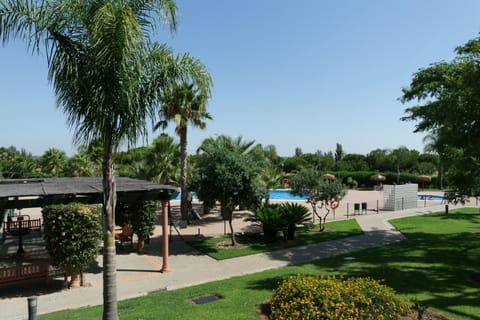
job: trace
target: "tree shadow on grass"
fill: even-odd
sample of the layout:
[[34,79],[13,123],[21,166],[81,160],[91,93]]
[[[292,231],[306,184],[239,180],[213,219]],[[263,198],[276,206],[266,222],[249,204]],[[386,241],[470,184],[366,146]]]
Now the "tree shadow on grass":
[[379,280],[384,280],[385,284],[393,288],[399,293],[411,298],[418,298],[422,303],[447,313],[453,316],[475,319],[480,312],[479,302],[480,290],[480,284],[470,281],[468,274],[479,270],[480,252],[478,245],[478,235],[467,233],[446,235],[442,234],[410,233],[407,240],[398,243],[376,248],[368,249],[352,254],[355,260],[347,261],[340,257],[316,261],[312,263],[319,273],[336,271],[345,276],[365,277],[369,276]]

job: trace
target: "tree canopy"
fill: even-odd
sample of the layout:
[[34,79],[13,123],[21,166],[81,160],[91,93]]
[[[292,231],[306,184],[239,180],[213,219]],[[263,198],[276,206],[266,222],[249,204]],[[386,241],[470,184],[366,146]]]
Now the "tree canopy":
[[447,177],[453,188],[453,197],[474,196],[480,195],[480,149],[478,145],[480,138],[480,44],[480,38],[476,38],[455,49],[457,55],[451,62],[438,62],[420,70],[414,74],[409,87],[403,89],[403,95],[400,100],[404,103],[415,102],[414,106],[408,107],[402,120],[407,121],[417,121],[415,132],[427,132],[435,135],[435,143],[431,147],[438,151],[448,166]]

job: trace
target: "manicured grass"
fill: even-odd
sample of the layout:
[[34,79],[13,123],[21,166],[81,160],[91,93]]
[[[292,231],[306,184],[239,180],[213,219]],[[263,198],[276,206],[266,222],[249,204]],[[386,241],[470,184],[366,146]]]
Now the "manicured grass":
[[[280,280],[287,276],[298,274],[358,276],[370,276],[376,279],[382,279],[400,294],[411,299],[418,299],[421,303],[457,319],[479,319],[480,311],[480,285],[468,279],[470,272],[480,272],[480,216],[477,209],[461,209],[446,216],[442,213],[396,220],[391,222],[407,236],[407,240],[390,245],[365,250],[347,255],[357,258],[353,261],[345,261],[345,255],[317,261],[313,263],[282,268],[167,292],[119,302],[120,319],[247,319],[259,319],[256,313],[257,305],[268,298]],[[39,319],[70,319],[100,319],[102,307],[86,308],[43,316]],[[188,300],[207,293],[222,295],[222,300],[203,305],[194,305]]]
[[331,240],[353,236],[362,234],[363,232],[358,224],[354,219],[340,221],[330,222],[326,224],[326,228],[336,230],[333,232],[318,232],[318,226],[308,226],[298,229],[296,239],[286,242],[281,240],[271,243],[265,243],[261,234],[243,234],[236,237],[240,245],[238,248],[226,247],[219,247],[218,244],[223,242],[230,243],[230,237],[215,237],[202,239],[188,243],[198,250],[218,260],[226,259],[265,252],[269,252],[282,249],[321,242]]

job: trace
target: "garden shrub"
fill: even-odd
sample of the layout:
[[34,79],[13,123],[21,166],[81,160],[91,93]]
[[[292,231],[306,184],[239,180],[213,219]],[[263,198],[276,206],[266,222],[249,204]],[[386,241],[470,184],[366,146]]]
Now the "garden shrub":
[[310,220],[310,214],[308,208],[296,203],[285,202],[281,204],[265,204],[254,211],[254,217],[248,218],[245,220],[260,224],[262,228],[265,242],[273,242],[277,239],[278,231],[284,231],[284,240],[293,240],[294,238],[297,224],[302,224]]
[[295,238],[296,224],[302,224],[310,220],[310,214],[308,208],[300,204],[296,203],[284,202],[279,206],[280,213],[285,223],[287,230],[286,236],[287,240],[292,240]]
[[117,203],[116,212],[116,224],[122,225],[126,223],[132,226],[133,233],[137,235],[138,239],[138,252],[143,255],[144,251],[144,247],[145,241],[153,234],[157,220],[157,215],[160,208],[160,203],[157,201],[136,201],[138,202],[124,203]]
[[87,205],[76,203],[65,205],[53,205],[47,206],[42,209],[42,213],[44,224],[44,237],[46,244],[47,251],[49,252],[53,265],[58,267],[65,272],[66,277],[75,274],[80,274],[94,261],[98,254],[99,245],[102,238],[101,207],[97,205]]
[[278,204],[270,204],[268,205],[264,205],[254,211],[254,217],[246,219],[248,221],[252,221],[257,223],[261,225],[263,230],[264,238],[266,242],[275,242],[276,238],[279,231],[285,229],[287,225],[286,221],[279,208],[280,208]]
[[392,289],[371,278],[354,278],[318,277],[297,275],[284,279],[275,290],[271,300],[271,319],[397,319],[409,313],[409,303],[396,295]]

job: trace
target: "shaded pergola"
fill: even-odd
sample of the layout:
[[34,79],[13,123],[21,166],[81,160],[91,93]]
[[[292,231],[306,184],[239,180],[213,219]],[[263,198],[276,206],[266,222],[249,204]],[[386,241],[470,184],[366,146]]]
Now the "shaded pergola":
[[[89,204],[103,203],[103,186],[101,177],[68,177],[66,178],[15,179],[0,179],[0,212],[6,209],[17,209],[41,207],[54,204],[65,204],[73,202],[77,202]],[[117,193],[117,201],[121,202],[130,203],[140,201],[156,200],[161,201],[162,205],[163,225],[163,261],[162,272],[166,272],[170,271],[168,264],[168,207],[169,201],[177,196],[179,192],[179,188],[168,185],[162,185],[147,181],[123,177],[116,177]]]

